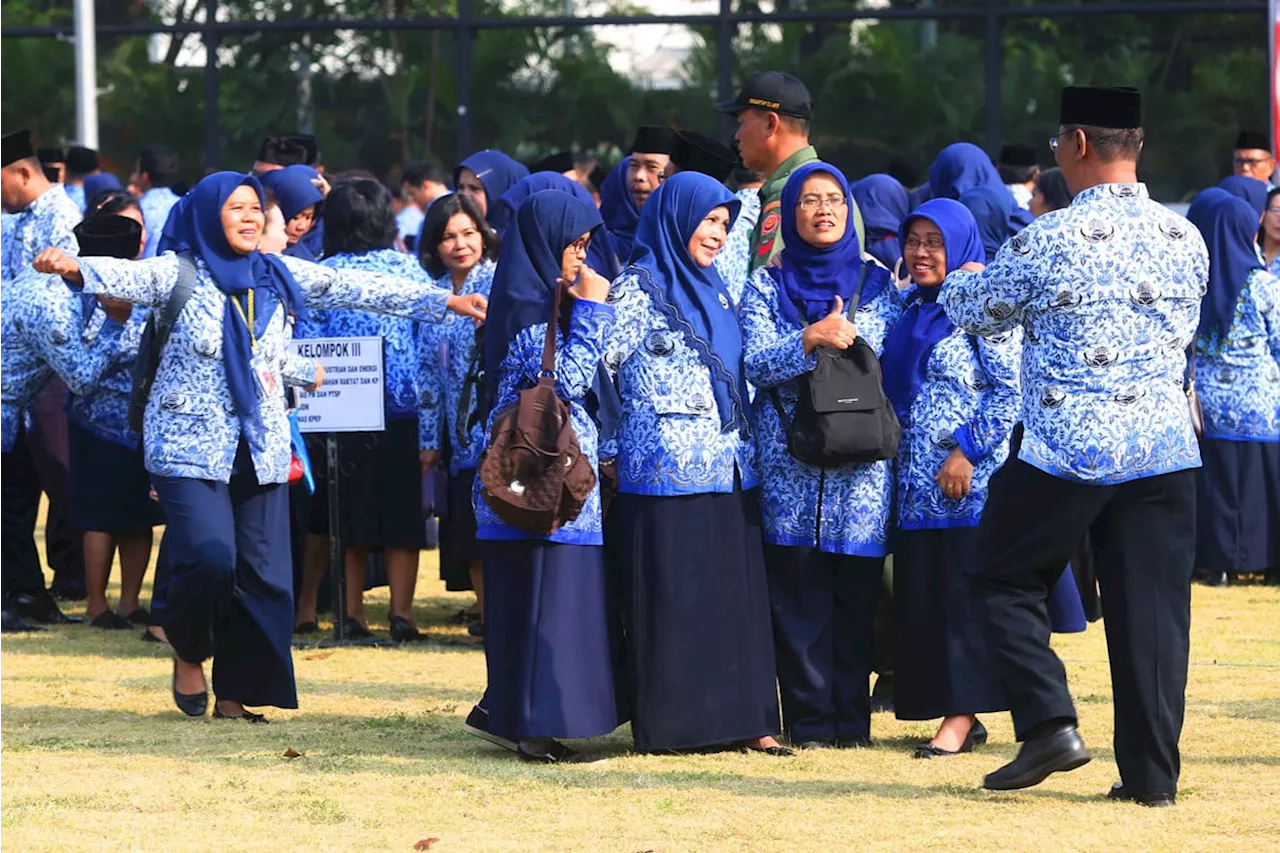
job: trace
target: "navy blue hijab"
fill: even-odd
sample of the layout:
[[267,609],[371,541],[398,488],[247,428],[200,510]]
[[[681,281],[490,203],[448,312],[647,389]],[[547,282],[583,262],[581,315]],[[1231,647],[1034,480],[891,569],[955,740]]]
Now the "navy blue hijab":
[[1264,182],[1247,176],[1233,175],[1224,179],[1219,183],[1218,188],[1222,189],[1234,196],[1247,202],[1256,212],[1259,217],[1263,216],[1267,206],[1268,186]]
[[241,255],[228,244],[221,221],[221,211],[230,195],[241,186],[249,186],[264,202],[261,184],[255,176],[232,172],[217,172],[204,177],[180,203],[166,225],[164,236],[166,250],[189,251],[206,264],[217,288],[227,297],[222,323],[224,364],[228,388],[241,421],[257,417],[259,408],[257,384],[250,365],[252,350],[249,330],[233,302],[237,300],[247,313],[247,295],[252,289],[255,305],[254,337],[262,336],[277,306],[283,304],[286,312],[305,320],[307,314],[302,292],[292,275],[278,258],[255,251]]
[[742,366],[743,351],[741,330],[732,298],[715,266],[702,267],[694,261],[687,246],[704,219],[718,206],[728,208],[730,229],[740,210],[741,201],[714,178],[697,172],[681,172],[663,182],[647,201],[641,213],[633,248],[625,273],[632,272],[674,329],[680,330],[688,344],[711,374],[712,388],[724,432],[735,429],[745,436],[750,432],[745,409],[748,397]]
[[1223,340],[1233,324],[1240,295],[1253,270],[1262,268],[1254,243],[1258,228],[1257,215],[1247,202],[1220,188],[1209,188],[1195,198],[1188,211],[1188,218],[1200,232],[1207,246],[1210,262],[1208,287],[1202,300],[1198,335]]
[[484,188],[486,196],[486,219],[490,226],[501,234],[508,225],[502,211],[498,210],[498,201],[516,182],[529,175],[529,169],[503,152],[495,149],[485,149],[470,155],[455,167],[453,175],[455,189],[463,169],[468,169],[476,175]]
[[[956,329],[936,300],[942,287],[916,287],[908,294],[905,312],[886,337],[881,362],[885,392],[899,418],[904,424],[908,423],[912,403],[923,382],[929,357],[934,347]],[[942,234],[945,249],[947,270],[952,271],[969,262],[983,262],[985,255],[977,224],[969,210],[957,201],[949,199],[933,199],[920,206],[901,224],[900,239],[905,243],[912,221],[923,218],[934,224]]]
[[929,171],[930,198],[958,200],[962,195],[977,186],[990,185],[1004,189],[1004,185],[989,157],[982,149],[972,143],[960,142],[948,146],[941,151]]
[[1026,213],[1016,205],[1010,191],[1004,186],[981,185],[963,194],[959,200],[972,214],[977,223],[985,254],[985,263],[992,263],[1002,245],[1028,223],[1015,216],[1013,212]]
[[[779,307],[782,314],[799,327],[821,320],[832,310],[835,296],[839,295],[848,311],[865,265],[856,229],[849,221],[841,239],[830,246],[816,247],[804,241],[797,230],[797,206],[805,181],[815,173],[828,175],[837,182],[848,203],[851,189],[844,175],[832,165],[819,161],[805,164],[795,170],[785,184],[781,199],[781,225],[784,244],[780,267],[770,269],[770,273],[780,285]],[[888,282],[888,275],[868,276],[860,297],[860,304],[866,304],[875,298]]]
[[308,207],[315,206],[313,226],[293,244],[287,247],[284,254],[315,262],[323,253],[323,194],[314,182],[319,176],[317,171],[310,166],[295,164],[281,169],[269,171],[259,177],[261,184],[272,192],[279,206],[286,223]]
[[624,260],[630,258],[641,213],[629,188],[628,179],[630,156],[617,164],[604,180],[600,188],[600,211],[609,229],[619,258]]
[[[514,218],[515,213],[527,198],[535,193],[549,190],[565,192],[594,207],[594,200],[589,192],[579,183],[557,172],[540,171],[521,179],[508,190],[496,204],[502,212],[499,218],[509,225]],[[611,281],[619,274],[619,264],[614,244],[606,224],[602,225],[593,235],[586,259],[587,266]]]
[[898,233],[902,221],[909,211],[909,199],[906,190],[898,180],[887,174],[871,174],[852,184],[850,190],[863,219],[867,242],[865,250],[892,271],[902,255]]

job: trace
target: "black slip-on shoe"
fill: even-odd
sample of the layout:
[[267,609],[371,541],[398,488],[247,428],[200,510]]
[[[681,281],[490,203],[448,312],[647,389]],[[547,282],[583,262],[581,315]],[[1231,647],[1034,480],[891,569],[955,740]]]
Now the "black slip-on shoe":
[[1066,724],[1050,734],[1025,741],[1014,760],[985,777],[983,787],[989,790],[1018,790],[1038,785],[1053,773],[1070,771],[1085,765],[1093,758],[1079,735],[1075,724]]

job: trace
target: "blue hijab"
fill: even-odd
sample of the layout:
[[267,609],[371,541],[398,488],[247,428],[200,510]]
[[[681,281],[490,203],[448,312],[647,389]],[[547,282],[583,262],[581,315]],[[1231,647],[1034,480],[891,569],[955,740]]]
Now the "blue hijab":
[[[795,170],[784,185],[781,200],[781,225],[784,244],[780,267],[770,269],[770,273],[780,285],[779,308],[784,317],[800,327],[820,320],[832,310],[835,296],[840,296],[848,312],[852,307],[851,302],[865,266],[856,229],[848,222],[844,234],[834,245],[818,248],[804,241],[797,231],[797,205],[805,182],[813,173],[826,174],[836,181],[848,201],[851,189],[844,175],[832,165],[818,161],[805,164]],[[859,302],[864,305],[876,297],[887,282],[888,276],[867,277]]]
[[721,206],[728,208],[730,229],[740,210],[741,201],[714,178],[697,172],[681,172],[663,182],[647,201],[640,216],[634,245],[625,273],[634,272],[672,328],[680,331],[703,365],[710,371],[713,391],[723,430],[737,429],[744,437],[750,432],[746,414],[748,396],[742,369],[742,336],[734,303],[714,265],[703,267],[694,262],[687,245],[709,212]]
[[[912,403],[923,382],[929,357],[934,347],[956,329],[936,300],[942,287],[916,287],[908,294],[906,310],[886,337],[881,362],[885,392],[899,418],[904,424],[908,423]],[[925,219],[937,226],[943,237],[948,271],[954,271],[969,262],[983,262],[985,255],[977,224],[969,210],[957,201],[946,199],[932,199],[910,214],[901,226],[900,237],[904,244],[912,222],[917,219]]]
[[941,151],[929,171],[930,198],[935,199],[943,198],[957,200],[965,193],[977,186],[989,185],[1004,188],[998,172],[985,152],[977,146],[970,143],[960,142],[948,146]]
[[867,242],[866,251],[882,263],[888,270],[893,270],[902,255],[898,233],[902,220],[909,211],[909,200],[907,192],[898,180],[887,174],[871,174],[852,184],[850,190],[863,219]]
[[1027,224],[1014,215],[1014,211],[1023,212],[1016,204],[1010,191],[1004,186],[983,185],[972,189],[962,195],[959,201],[970,211],[977,223],[985,255],[985,263],[992,262],[1003,244]]
[[1247,202],[1220,188],[1209,188],[1195,198],[1188,211],[1187,217],[1200,232],[1207,246],[1210,262],[1208,287],[1202,300],[1198,332],[1200,336],[1221,340],[1226,337],[1234,321],[1240,294],[1253,270],[1263,268],[1258,259],[1254,241],[1258,230],[1257,215]]
[[468,169],[475,174],[484,188],[486,196],[486,219],[491,227],[501,234],[508,226],[503,212],[498,209],[500,199],[515,183],[529,175],[528,169],[505,153],[495,149],[485,149],[470,155],[455,167],[453,177],[455,189],[463,169]]
[[323,206],[324,196],[314,182],[319,179],[319,173],[311,166],[297,164],[265,173],[259,179],[263,186],[271,190],[277,201],[286,223],[308,207],[315,205],[313,225],[294,245],[303,248],[285,253],[311,261],[323,255]]
[[108,190],[119,190],[123,189],[121,182],[114,174],[102,172],[86,176],[83,182],[83,186],[86,202],[91,200],[98,194]]
[[255,251],[242,255],[231,248],[222,228],[221,211],[229,196],[240,186],[250,186],[263,199],[262,187],[255,176],[231,172],[217,172],[204,177],[176,207],[165,228],[163,239],[167,250],[188,251],[205,263],[216,286],[227,297],[222,324],[224,364],[228,387],[237,412],[242,421],[258,417],[259,399],[257,383],[250,365],[252,350],[249,331],[234,302],[247,310],[247,295],[252,289],[255,309],[254,336],[262,336],[278,304],[300,319],[306,319],[307,314],[301,289],[279,258]]
[[1222,189],[1234,196],[1247,202],[1256,212],[1260,218],[1265,213],[1269,188],[1265,182],[1247,176],[1233,175],[1224,179],[1218,184],[1218,188]]
[[[545,191],[556,191],[565,192],[594,207],[594,200],[589,192],[579,183],[557,172],[544,171],[533,173],[514,184],[496,204],[501,211],[500,219],[510,225],[516,212],[526,199],[535,193]],[[615,247],[607,226],[603,225],[593,234],[586,261],[588,267],[611,281],[616,278],[620,270]]]
[[619,259],[629,259],[632,251],[641,212],[628,186],[629,156],[617,164],[604,180],[600,188],[600,211],[610,231]]

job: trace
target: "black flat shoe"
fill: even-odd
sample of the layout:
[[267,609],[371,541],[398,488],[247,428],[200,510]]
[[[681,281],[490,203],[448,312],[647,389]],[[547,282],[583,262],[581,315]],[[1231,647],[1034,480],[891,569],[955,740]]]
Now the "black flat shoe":
[[175,657],[173,667],[173,677],[171,689],[174,701],[178,708],[189,717],[201,717],[206,713],[208,705],[208,691],[192,694],[179,693],[176,687],[176,681],[178,662]]
[[138,626],[147,626],[151,624],[150,612],[143,608],[138,608],[124,617],[130,624]]
[[872,739],[860,737],[844,737],[836,739],[836,749],[857,749],[870,748]]
[[371,639],[374,635],[368,628],[361,624],[354,618],[348,617],[345,622],[345,631],[347,639]]
[[448,624],[458,626],[468,625],[482,621],[482,613],[464,609],[459,611],[449,619]]
[[1073,724],[1065,724],[1055,731],[1044,736],[1025,741],[1014,760],[984,778],[983,787],[989,790],[1016,790],[1036,786],[1053,773],[1071,771],[1089,763],[1092,757]]
[[141,635],[140,640],[143,642],[159,644],[164,643],[161,639],[148,630],[144,630]]
[[485,627],[482,621],[471,622],[468,628],[468,634],[472,637],[483,639],[485,635]]
[[88,624],[92,627],[107,630],[127,630],[136,627],[129,620],[112,611],[107,610],[93,618]]
[[489,731],[488,712],[476,704],[471,710],[463,725],[463,731],[473,736],[513,752],[519,751],[517,742],[504,738]]
[[399,642],[416,642],[426,639],[424,635],[406,619],[399,617],[391,617],[389,629],[392,640]]
[[15,611],[5,609],[0,612],[0,633],[9,633],[36,632],[45,630],[27,622]]
[[780,746],[773,746],[763,747],[746,744],[742,744],[741,750],[746,753],[757,753],[766,755],[772,757],[794,757],[795,751],[786,747]]
[[1129,792],[1121,782],[1116,782],[1107,794],[1107,798],[1114,801],[1130,802],[1149,807],[1171,807],[1176,805],[1176,794],[1161,792]]
[[308,621],[294,626],[293,635],[298,636],[305,636],[317,634],[321,631],[316,621]]
[[972,752],[975,747],[985,745],[988,740],[988,733],[983,724],[976,719],[959,750],[951,751],[940,748],[929,742],[918,745],[913,753],[913,757],[919,759],[928,759],[952,756]]
[[795,748],[802,751],[806,751],[818,749],[828,749],[833,747],[832,741],[822,737],[817,737],[801,741],[793,744]]
[[521,760],[535,763],[552,764],[588,764],[601,763],[607,760],[602,757],[589,755],[578,752],[557,741],[552,740],[548,746],[527,747],[525,742],[519,743],[517,751]]
[[212,716],[215,719],[230,720],[242,720],[250,724],[268,724],[269,722],[265,716],[260,714],[256,714],[245,709],[241,713],[233,715],[223,714],[217,707],[215,702],[215,707]]

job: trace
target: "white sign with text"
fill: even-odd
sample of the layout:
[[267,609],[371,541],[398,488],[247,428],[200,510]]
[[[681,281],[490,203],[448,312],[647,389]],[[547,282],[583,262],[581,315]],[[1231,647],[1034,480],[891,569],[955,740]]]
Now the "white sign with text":
[[320,338],[293,340],[290,344],[291,351],[299,356],[310,359],[324,366],[325,374],[323,385],[315,392],[298,391],[297,419],[302,433],[351,432],[379,432],[385,429],[383,345],[381,337],[354,337],[350,338]]

